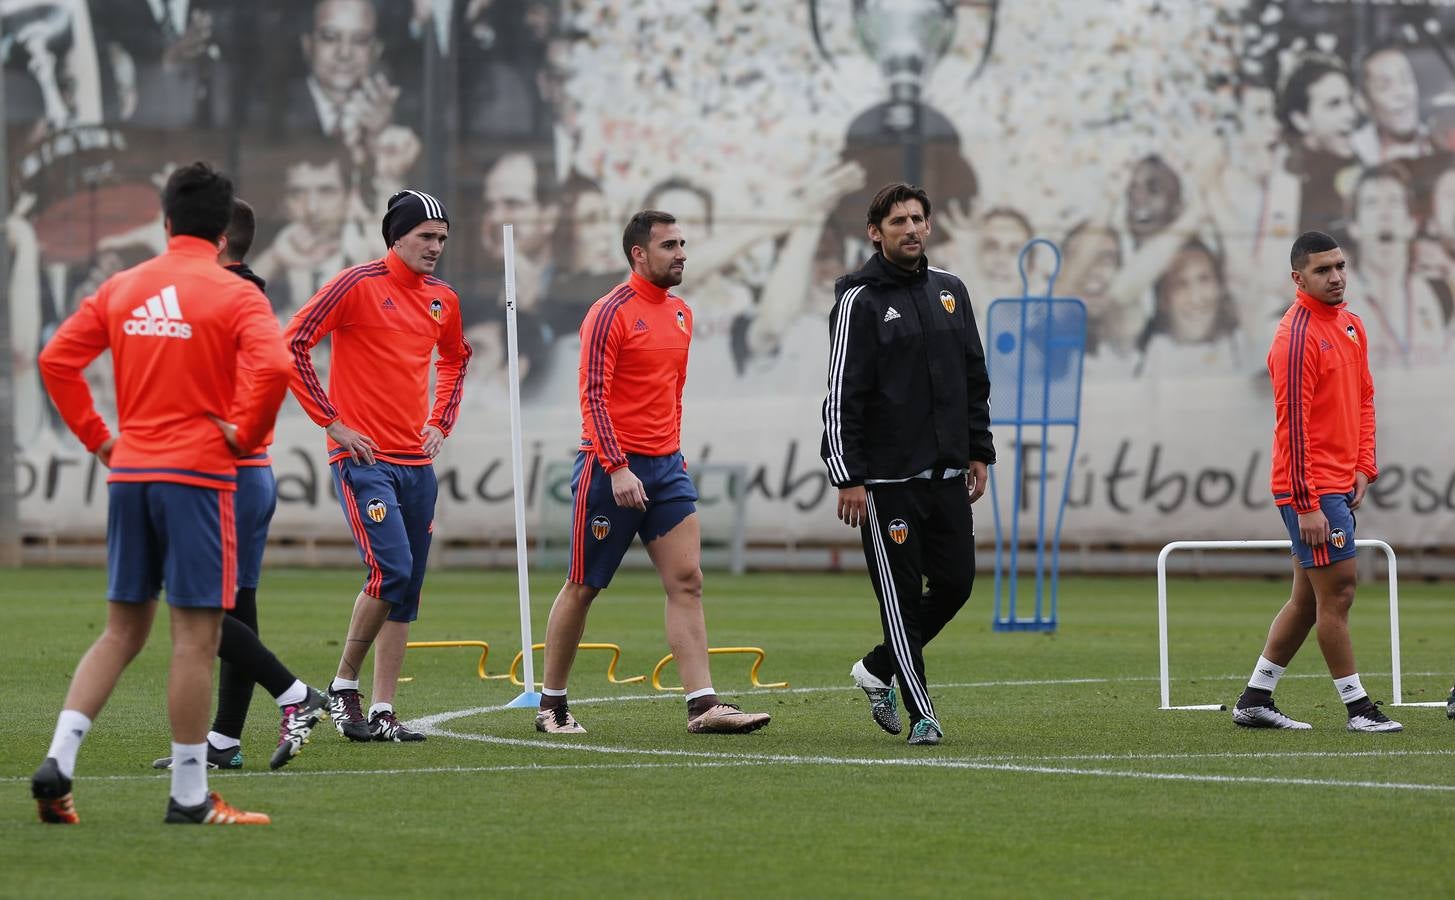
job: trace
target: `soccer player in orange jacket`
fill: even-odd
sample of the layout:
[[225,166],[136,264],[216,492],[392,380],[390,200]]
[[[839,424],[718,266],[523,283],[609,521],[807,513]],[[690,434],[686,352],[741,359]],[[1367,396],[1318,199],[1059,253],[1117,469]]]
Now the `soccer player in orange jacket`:
[[[391,196],[381,227],[388,252],[379,260],[344,270],[321,289],[291,320],[285,336],[294,361],[291,388],[306,413],[327,431],[330,466],[338,496],[367,571],[366,581],[356,599],[340,664],[329,690],[329,714],[340,733],[354,741],[423,741],[426,736],[400,723],[392,704],[405,653],[410,623],[416,618],[433,529],[437,485],[432,463],[456,422],[470,349],[462,334],[457,293],[434,274],[449,235],[448,217],[440,201],[426,193],[406,189]],[[329,387],[325,392],[311,363],[311,348],[329,333],[333,335]],[[358,677],[369,648],[377,642],[371,709],[364,719]],[[429,365],[435,349],[439,350],[433,407],[429,401]]]
[[1374,391],[1363,324],[1344,302],[1347,283],[1346,261],[1334,238],[1312,230],[1296,239],[1289,257],[1297,296],[1280,323],[1266,361],[1273,385],[1276,419],[1272,453],[1271,488],[1294,548],[1292,595],[1273,621],[1262,653],[1232,714],[1234,724],[1252,728],[1308,729],[1312,726],[1287,716],[1276,707],[1272,696],[1278,681],[1312,629],[1315,633],[1339,697],[1346,707],[1348,731],[1387,732],[1403,730],[1375,706],[1359,680],[1347,623],[1356,588],[1355,510],[1359,509],[1369,484],[1376,479]]
[[634,536],[640,535],[666,590],[666,632],[682,681],[687,702],[688,730],[695,733],[744,733],[769,724],[769,714],[744,712],[720,700],[711,685],[702,594],[699,521],[694,510],[697,495],[680,451],[682,400],[692,328],[691,309],[668,289],[681,283],[686,260],[685,241],[673,215],[648,209],[633,216],[625,230],[622,247],[632,268],[629,279],[592,305],[581,327],[580,400],[584,430],[572,478],[573,518],[568,578],[552,606],[546,635],[544,689],[535,728],[546,733],[581,733],[585,730],[568,710],[566,686],[591,603],[609,584]]
[[[78,748],[127,665],[145,645],[163,586],[171,609],[172,653],[167,697],[173,735],[171,794],[164,822],[187,824],[268,824],[267,815],[236,810],[207,788],[206,742],[212,670],[223,612],[234,606],[237,570],[234,501],[237,455],[258,446],[272,427],[287,386],[288,360],[270,304],[256,288],[217,265],[218,244],[232,214],[233,190],[229,179],[199,161],[172,173],[161,196],[169,244],[163,254],[107,279],[60,327],[38,359],[45,386],[73,434],[108,467],[108,622],[75,671],[46,759],[31,781],[42,821],[71,824],[78,821],[70,792]],[[82,370],[108,348],[112,355],[120,432],[114,436],[97,412]],[[237,409],[232,424],[220,418]]]

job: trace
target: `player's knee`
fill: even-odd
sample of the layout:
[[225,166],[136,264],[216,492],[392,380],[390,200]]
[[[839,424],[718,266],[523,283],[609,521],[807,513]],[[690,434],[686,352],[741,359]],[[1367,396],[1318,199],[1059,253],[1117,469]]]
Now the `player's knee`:
[[571,582],[567,582],[564,587],[563,592],[568,602],[580,607],[589,607],[600,592],[600,589],[586,584]]
[[668,573],[664,578],[667,586],[669,597],[674,596],[697,600],[701,598],[703,587],[703,575],[700,568],[696,566]]
[[1356,586],[1356,581],[1352,578],[1338,580],[1319,594],[1317,610],[1320,616],[1332,615],[1346,618],[1354,602]]

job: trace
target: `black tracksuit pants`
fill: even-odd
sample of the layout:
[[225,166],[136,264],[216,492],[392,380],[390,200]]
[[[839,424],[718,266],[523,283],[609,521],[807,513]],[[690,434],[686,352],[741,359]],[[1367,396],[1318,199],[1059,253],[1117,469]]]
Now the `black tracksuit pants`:
[[896,675],[912,722],[927,718],[937,723],[926,680],[923,649],[951,620],[970,596],[975,574],[972,513],[964,476],[941,479],[911,479],[898,483],[868,485],[868,517],[860,532],[870,575],[879,602],[884,641],[863,658],[865,669],[886,682]]

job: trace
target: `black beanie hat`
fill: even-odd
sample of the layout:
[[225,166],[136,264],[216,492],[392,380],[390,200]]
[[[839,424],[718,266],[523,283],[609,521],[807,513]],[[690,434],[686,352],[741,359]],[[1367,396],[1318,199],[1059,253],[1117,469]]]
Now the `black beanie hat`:
[[427,193],[411,190],[402,190],[389,198],[387,210],[382,221],[382,232],[387,248],[422,222],[431,219],[442,220],[448,224],[449,220],[442,203]]

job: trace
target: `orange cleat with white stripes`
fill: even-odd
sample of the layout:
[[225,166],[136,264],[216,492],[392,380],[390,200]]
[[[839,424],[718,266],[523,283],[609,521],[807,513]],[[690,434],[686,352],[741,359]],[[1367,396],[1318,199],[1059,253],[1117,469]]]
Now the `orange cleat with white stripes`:
[[266,825],[271,823],[270,817],[264,813],[240,810],[227,803],[216,791],[209,793],[208,798],[201,804],[191,807],[186,807],[177,803],[175,799],[169,799],[168,809],[164,822],[168,824],[231,825]]

